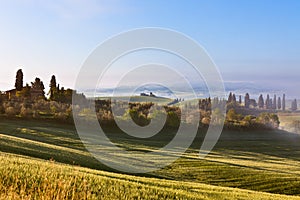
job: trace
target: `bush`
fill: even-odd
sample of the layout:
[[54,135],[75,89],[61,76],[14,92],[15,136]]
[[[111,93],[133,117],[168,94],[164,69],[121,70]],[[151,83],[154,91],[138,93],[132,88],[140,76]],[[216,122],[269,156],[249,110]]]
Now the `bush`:
[[17,115],[18,113],[18,112],[14,107],[10,106],[6,108],[5,111],[6,115],[10,117],[13,117]]
[[23,117],[28,118],[33,116],[33,114],[32,110],[23,106],[22,105],[20,112],[20,116]]
[[266,127],[273,128],[278,128],[280,123],[279,119],[277,115],[272,113],[261,113],[257,118],[256,120],[258,124],[259,123],[265,125]]
[[177,113],[173,111],[169,111],[167,114],[167,125],[170,127],[176,128],[179,127],[181,121],[180,117]]

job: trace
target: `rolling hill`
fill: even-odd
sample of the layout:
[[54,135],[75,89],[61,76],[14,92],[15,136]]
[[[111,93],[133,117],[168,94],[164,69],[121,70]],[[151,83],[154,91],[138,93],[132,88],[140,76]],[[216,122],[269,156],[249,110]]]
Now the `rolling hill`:
[[[60,199],[202,199],[300,199],[300,136],[282,131],[250,132],[236,132],[232,131],[224,132],[214,151],[204,159],[198,159],[199,144],[200,138],[196,138],[195,142],[183,156],[174,163],[160,170],[147,174],[136,175],[132,174],[123,174],[108,168],[92,157],[80,141],[73,126],[50,121],[14,119],[0,119],[0,176],[1,199],[49,199],[53,197]],[[113,139],[119,139],[119,144],[128,148],[149,150],[153,148],[152,144],[139,144],[135,141],[128,141],[119,134],[114,132]],[[156,138],[155,144],[163,142],[163,138]]]

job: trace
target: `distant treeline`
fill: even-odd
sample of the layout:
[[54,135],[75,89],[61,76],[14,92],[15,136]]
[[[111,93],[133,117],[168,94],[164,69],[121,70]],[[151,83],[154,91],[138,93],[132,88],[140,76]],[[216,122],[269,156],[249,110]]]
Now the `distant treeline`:
[[15,88],[10,90],[6,91],[0,93],[0,101],[19,102],[29,102],[34,103],[40,100],[44,100],[55,101],[60,103],[64,103],[71,104],[73,95],[76,95],[81,98],[85,100],[85,96],[82,94],[77,94],[76,90],[68,89],[63,88],[65,87],[60,87],[60,85],[56,83],[56,77],[53,75],[50,82],[50,89],[48,93],[47,92],[48,98],[45,95],[45,89],[43,81],[39,77],[35,78],[35,81],[30,84],[26,83],[24,87],[23,78],[23,72],[20,68],[16,74],[15,84]]
[[[111,100],[87,100],[83,94],[79,94],[75,91],[71,89],[65,89],[57,84],[54,74],[51,78],[48,98],[45,97],[44,86],[43,82],[38,77],[30,85],[23,86],[23,74],[22,70],[18,70],[15,83],[15,89],[7,91],[1,94],[0,99],[0,115],[7,117],[16,117],[38,119],[53,119],[65,122],[73,123],[73,113],[81,119],[87,120],[96,115],[100,123],[109,126],[116,126],[115,119],[117,118],[125,121],[132,120],[137,124],[141,126],[146,126],[152,121],[150,120],[161,116],[166,113],[166,122],[165,126],[172,128],[178,128],[181,123],[199,123],[200,127],[206,127],[210,125],[218,125],[225,120],[225,128],[236,129],[277,128],[279,125],[278,115],[270,113],[279,109],[286,110],[285,94],[282,98],[274,96],[273,100],[268,94],[265,101],[261,94],[258,100],[258,104],[255,99],[250,99],[250,94],[246,94],[243,102],[241,96],[237,99],[235,94],[230,93],[228,99],[209,98],[192,101],[183,101],[173,105],[157,106],[151,102],[146,103],[138,102],[133,102],[129,103],[123,102],[111,102]],[[72,105],[72,98],[75,94],[77,100],[88,106]],[[295,100],[292,105],[292,110],[297,110],[297,101]],[[227,106],[226,116],[220,111]],[[185,109],[189,112],[182,113],[182,109]],[[152,109],[155,105],[158,109]],[[214,113],[214,119],[211,118]],[[113,114],[112,110],[116,111]]]
[[[261,94],[258,99],[257,101],[254,99],[250,98],[249,92],[248,94],[247,92],[243,99],[245,100],[243,101],[242,102],[242,97],[240,94],[238,100],[235,94],[230,92],[227,102],[229,104],[228,106],[234,107],[238,105],[239,106],[243,106],[246,108],[257,108],[263,110],[270,110],[277,111],[275,110],[282,111],[286,111],[286,96],[287,95],[283,94],[281,99],[280,95],[278,98],[275,94],[272,99],[268,93],[265,98],[265,100],[263,95]],[[297,103],[297,99],[294,99],[291,104],[291,106],[290,110],[293,111],[297,111],[298,107]]]

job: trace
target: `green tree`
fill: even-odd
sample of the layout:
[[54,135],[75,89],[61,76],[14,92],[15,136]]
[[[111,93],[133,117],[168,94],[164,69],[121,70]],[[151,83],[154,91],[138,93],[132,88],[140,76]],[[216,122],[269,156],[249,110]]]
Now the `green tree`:
[[236,103],[236,95],[234,93],[232,96],[232,102],[235,103]]
[[259,108],[264,108],[264,101],[262,93],[259,97],[258,104]]
[[180,124],[180,120],[181,122],[180,116],[174,111],[171,111],[167,112],[167,119],[166,124],[170,127],[175,128],[179,126]]
[[251,115],[247,115],[242,119],[241,124],[242,125],[246,127],[248,127],[252,126],[253,122],[253,119],[255,119],[255,117]]
[[233,99],[232,92],[230,92],[228,99],[228,103],[231,103]]
[[282,105],[282,110],[285,111],[286,109],[286,99],[284,98],[286,98],[285,94],[283,94]]
[[246,92],[245,99],[245,108],[249,108],[250,104],[250,95],[247,93]]
[[281,97],[278,97],[278,101],[277,104],[278,110],[281,110],[282,106],[281,99]]
[[38,78],[37,79],[36,77],[35,82],[31,82],[32,86],[31,90],[31,94],[33,98],[42,98],[44,99],[45,98],[44,94],[45,95],[44,89],[45,89],[43,82]]
[[262,124],[267,127],[272,128],[278,128],[280,123],[278,116],[276,114],[268,113],[262,113],[257,117],[256,121],[261,124]]
[[50,96],[50,100],[54,100],[57,98],[55,98],[57,94],[58,90],[56,81],[56,77],[53,75],[51,79],[49,87],[50,87],[50,92],[49,90]]
[[242,103],[242,97],[243,96],[239,95],[239,102],[240,106]]
[[273,102],[273,109],[276,110],[277,108],[277,100],[276,95],[274,95]]
[[229,121],[232,121],[239,120],[240,117],[233,108],[228,111],[226,116]]
[[20,68],[17,72],[16,77],[15,87],[17,91],[21,91],[23,88],[23,73],[21,69]]
[[266,109],[270,109],[270,98],[268,93],[265,104]]

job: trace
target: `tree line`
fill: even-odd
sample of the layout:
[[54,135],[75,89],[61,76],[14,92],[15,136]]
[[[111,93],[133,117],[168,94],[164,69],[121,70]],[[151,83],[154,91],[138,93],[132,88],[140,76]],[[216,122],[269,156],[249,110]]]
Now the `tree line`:
[[[227,102],[228,106],[234,107],[235,106],[243,106],[248,109],[249,108],[257,108],[265,110],[274,110],[272,111],[279,110],[286,111],[286,96],[284,93],[281,98],[280,95],[278,98],[275,94],[272,99],[268,93],[265,99],[262,94],[259,96],[257,102],[255,99],[251,99],[249,93],[247,93],[244,97],[244,102],[242,102],[242,97],[240,94],[238,102],[236,96],[234,93],[230,92]],[[297,111],[298,108],[297,99],[294,99],[291,104],[291,111]]]
[[25,99],[27,100],[36,101],[42,99],[51,101],[55,101],[60,103],[64,103],[71,104],[72,102],[72,95],[75,95],[82,96],[82,98],[86,98],[83,94],[79,94],[74,90],[70,89],[66,89],[58,84],[57,84],[55,75],[52,76],[51,79],[49,86],[50,88],[49,92],[46,94],[50,97],[47,98],[45,95],[45,87],[43,81],[41,81],[41,79],[37,77],[33,83],[32,81],[30,86],[27,82],[25,86],[24,85],[24,80],[23,82],[24,75],[22,69],[19,69],[16,74],[15,84],[15,88],[11,90],[6,91],[3,93],[1,93],[1,99],[3,100],[16,101],[21,101]]

